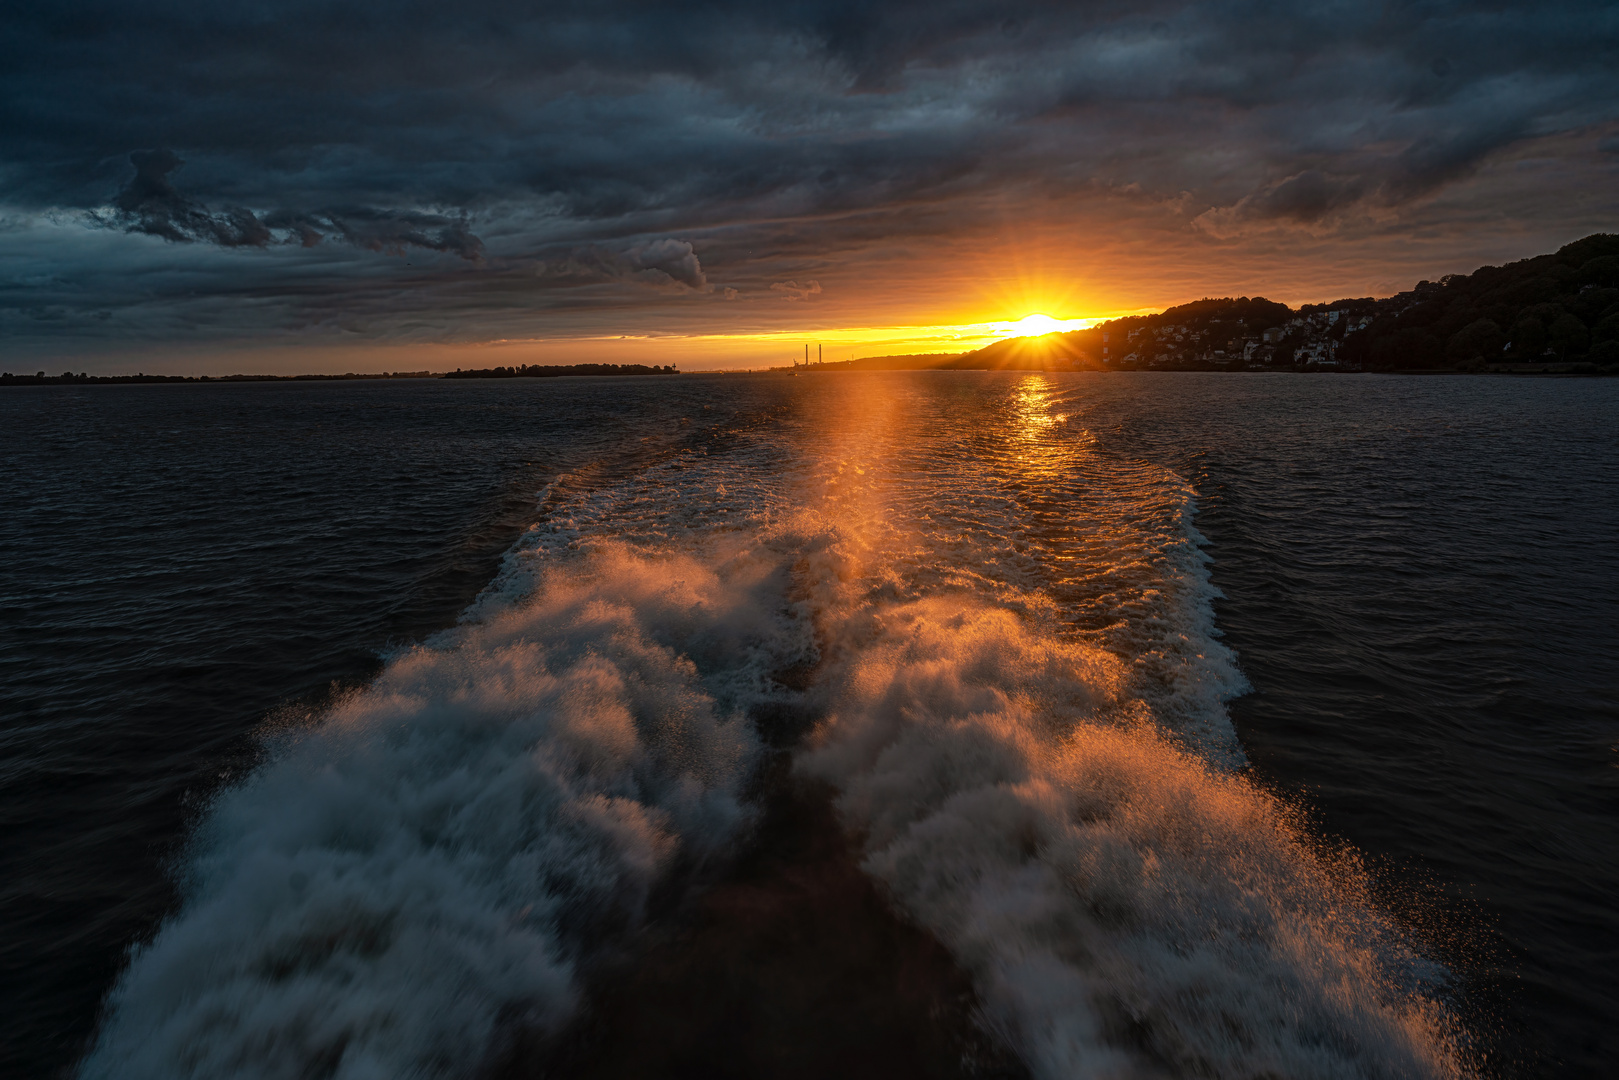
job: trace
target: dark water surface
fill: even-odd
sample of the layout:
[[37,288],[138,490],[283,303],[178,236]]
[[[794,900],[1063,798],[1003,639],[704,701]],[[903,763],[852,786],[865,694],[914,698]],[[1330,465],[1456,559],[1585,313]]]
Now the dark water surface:
[[533,519],[535,490],[548,474],[584,467],[608,473],[643,454],[641,436],[677,432],[681,394],[639,384],[571,383],[562,394],[534,386],[399,382],[314,386],[266,384],[21,390],[0,395],[0,464],[5,480],[0,530],[0,973],[0,1060],[11,1075],[48,1076],[78,1056],[126,948],[174,904],[175,892],[164,871],[191,813],[222,780],[254,759],[247,737],[278,705],[321,701],[333,683],[348,685],[375,674],[384,651],[449,625],[492,576],[516,535]]
[[[925,625],[940,597],[977,597],[955,632],[985,650],[930,662],[1023,701],[1055,686],[1033,660],[1084,646],[1126,665],[1088,674],[1090,693],[1136,703],[1217,770],[1188,788],[1215,810],[1237,798],[1217,780],[1238,738],[1259,784],[1309,808],[1317,835],[1366,853],[1370,894],[1450,976],[1447,1000],[1501,1075],[1605,1076],[1619,1022],[1619,710],[1619,587],[1619,385],[1613,381],[918,373],[861,376],[27,388],[0,393],[0,1065],[8,1075],[54,1077],[78,1061],[128,954],[184,896],[190,905],[130,977],[222,986],[208,1021],[123,1006],[91,1074],[186,1075],[166,1048],[207,1046],[193,1075],[365,1075],[361,1020],[328,1038],[311,1027],[341,986],[397,984],[417,896],[440,895],[420,926],[463,920],[455,955],[488,954],[454,984],[494,986],[461,1027],[507,1031],[445,1066],[446,1043],[420,1052],[452,1075],[682,1073],[769,1075],[771,1046],[829,1070],[859,1015],[889,1036],[867,1065],[914,1057],[925,1075],[1055,1075],[1105,1054],[1138,1054],[1174,1075],[1202,1014],[1173,1012],[1179,974],[1150,985],[1091,969],[1091,1005],[1050,1013],[1067,984],[1018,958],[1071,955],[1032,915],[1028,876],[1058,856],[927,869],[937,881],[979,880],[972,898],[911,884],[930,820],[882,848],[895,779],[833,741],[817,758],[796,748],[816,722],[862,715],[858,686],[919,687],[880,626]],[[488,716],[564,714],[604,686],[647,686],[623,708],[682,718],[707,802],[638,763],[598,793],[578,773],[546,828],[598,837],[561,854],[542,829],[446,869],[445,817],[398,806],[474,806],[445,787],[507,751],[474,740],[382,755],[364,743],[302,743],[301,758],[208,812],[209,799],[265,758],[253,733],[322,708],[378,675],[387,656],[454,623],[532,524],[482,614],[495,629],[400,668],[395,692],[427,686],[409,723],[361,695],[356,730],[433,731],[435,702],[503,686]],[[267,950],[247,974],[219,974],[183,950],[219,948],[207,911],[248,912],[233,896],[261,898],[269,914],[241,946]],[[341,821],[410,819],[391,839],[276,839],[305,793]],[[1137,969],[1186,953],[1181,931],[1103,924]],[[526,595],[527,566],[556,567],[528,624],[510,630],[489,612]],[[529,735],[525,753],[600,736],[613,711],[595,707],[565,735]],[[1288,965],[1259,957],[1227,986],[1270,985]],[[427,988],[385,1016],[443,1014],[448,999]],[[866,848],[846,850],[820,791],[833,793]],[[528,885],[482,877],[489,862],[545,866]],[[231,1057],[233,1046],[286,1047],[283,1071]],[[929,735],[953,776],[989,760]],[[1053,628],[1032,643],[994,620],[1004,609]],[[1308,866],[1256,887],[1293,906]],[[586,828],[580,815],[638,800],[649,809]],[[758,787],[799,755],[814,779]],[[651,937],[594,929],[604,905]],[[1188,555],[1189,498],[1213,566]],[[1249,848],[1230,842],[1231,881],[1252,881]],[[539,952],[520,977],[488,966],[531,946]],[[727,709],[747,714],[759,734],[732,746]],[[1106,750],[1109,776],[1158,744]],[[723,823],[726,806],[761,806],[756,828]],[[329,797],[319,761],[359,779]],[[1239,682],[1222,641],[1254,691],[1222,706]],[[399,837],[435,837],[412,864]],[[1119,876],[1106,896],[1149,895]],[[1197,910],[1225,911],[1218,881]],[[206,819],[195,857],[180,845]],[[509,763],[473,786],[497,789]],[[658,647],[692,659],[665,667]],[[143,1036],[172,1023],[171,1044]]]
[[1150,418],[1132,410],[1118,422],[1145,449],[1181,460],[1203,495],[1198,527],[1213,540],[1218,619],[1255,690],[1230,707],[1255,768],[1313,805],[1324,828],[1375,857],[1392,895],[1468,982],[1474,1019],[1499,1042],[1498,1068],[1507,1075],[1607,1076],[1619,1052],[1619,659],[1613,646],[1619,621],[1619,384],[1584,380],[1214,378],[1165,389]]

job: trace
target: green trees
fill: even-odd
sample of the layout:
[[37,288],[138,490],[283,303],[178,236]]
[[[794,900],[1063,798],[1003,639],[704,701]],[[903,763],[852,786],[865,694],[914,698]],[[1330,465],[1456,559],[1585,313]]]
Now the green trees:
[[1521,318],[1514,324],[1510,335],[1511,339],[1512,353],[1515,357],[1524,359],[1537,358],[1544,352],[1547,346],[1547,335],[1545,326],[1541,320],[1533,316],[1526,316]]
[[1571,356],[1584,353],[1588,344],[1589,337],[1585,324],[1574,315],[1565,313],[1556,318],[1549,327],[1547,336],[1550,346],[1557,354],[1559,359],[1566,360]]
[[1442,340],[1422,327],[1406,327],[1372,339],[1370,352],[1371,366],[1380,370],[1424,370],[1440,367],[1445,356]]
[[1615,311],[1611,314],[1607,314],[1597,322],[1591,329],[1591,341],[1594,348],[1606,342],[1619,339],[1619,311]]
[[1619,235],[1596,234],[1565,246],[1557,252],[1501,266],[1484,266],[1470,275],[1448,275],[1437,282],[1423,281],[1410,291],[1377,303],[1377,318],[1365,333],[1346,338],[1344,355],[1362,356],[1369,367],[1393,370],[1504,359],[1602,362],[1589,353],[1619,336],[1619,304]]
[[1580,283],[1612,288],[1619,287],[1619,253],[1591,259],[1581,266],[1579,272]]
[[1507,340],[1499,325],[1491,319],[1486,318],[1474,321],[1452,336],[1446,345],[1446,358],[1454,363],[1462,363],[1478,357],[1487,361],[1498,359]]

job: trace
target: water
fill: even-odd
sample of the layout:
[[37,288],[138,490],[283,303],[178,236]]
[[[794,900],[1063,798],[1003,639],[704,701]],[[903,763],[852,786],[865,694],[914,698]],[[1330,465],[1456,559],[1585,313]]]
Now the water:
[[783,378],[28,389],[5,394],[4,765],[5,1054],[11,1071],[44,1077],[86,1058],[85,1076],[804,1074],[1049,1075],[1453,1075],[1600,1075],[1615,1017],[1614,659],[1599,646],[1615,621],[1615,390],[1605,381],[899,373]]

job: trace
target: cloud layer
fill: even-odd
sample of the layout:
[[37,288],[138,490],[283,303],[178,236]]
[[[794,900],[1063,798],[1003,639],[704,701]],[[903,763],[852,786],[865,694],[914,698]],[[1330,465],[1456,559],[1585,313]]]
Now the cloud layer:
[[[990,244],[1010,221],[1032,224],[1044,262],[1058,273],[1137,241],[1186,259],[1234,243],[1259,260],[1278,234],[1349,244],[1368,261],[1414,231],[1428,237],[1434,258],[1471,256],[1481,220],[1520,245],[1573,237],[1619,215],[1619,11],[1606,3],[1348,5],[891,2],[523,4],[483,0],[448,8],[357,2],[276,6],[165,0],[139,6],[72,1],[12,7],[0,18],[0,333],[17,340],[81,341],[104,334],[172,335],[206,297],[255,297],[210,322],[219,337],[298,333],[345,318],[367,324],[360,336],[469,341],[517,332],[538,314],[563,332],[705,327],[750,307],[711,304],[733,295],[764,312],[830,310],[866,266],[887,283],[859,301],[890,307],[905,295],[947,305],[977,273],[952,256],[964,237]],[[141,290],[107,283],[114,266],[147,276]],[[781,304],[811,280],[825,288],[814,304]],[[1555,184],[1512,180],[1554,173]],[[407,331],[395,308],[416,312]]]

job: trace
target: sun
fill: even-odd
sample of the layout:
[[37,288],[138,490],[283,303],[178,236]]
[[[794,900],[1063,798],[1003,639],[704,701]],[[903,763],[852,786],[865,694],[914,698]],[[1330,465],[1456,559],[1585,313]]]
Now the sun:
[[1042,313],[1031,313],[1016,321],[998,324],[996,333],[1004,337],[1029,337],[1076,330],[1085,328],[1090,320],[1059,320]]

